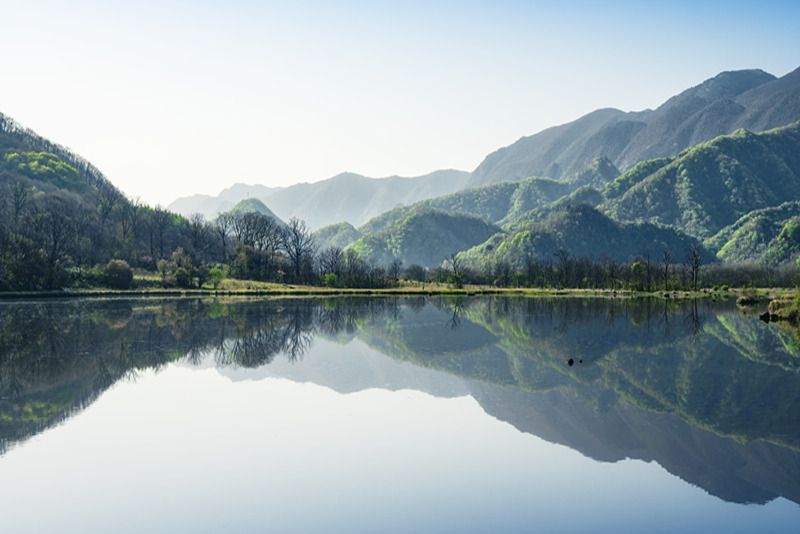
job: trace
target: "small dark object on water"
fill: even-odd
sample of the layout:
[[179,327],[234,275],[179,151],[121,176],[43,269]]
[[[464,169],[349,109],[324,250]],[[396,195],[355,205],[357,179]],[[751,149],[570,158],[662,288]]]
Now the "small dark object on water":
[[583,364],[582,359],[580,359],[579,362],[580,363],[582,364],[582,362]]
[[768,311],[763,313],[758,317],[764,322],[769,323],[771,319],[771,316],[769,312]]
[[567,361],[567,363],[569,366],[573,366],[574,362],[575,361],[571,358],[570,357]]

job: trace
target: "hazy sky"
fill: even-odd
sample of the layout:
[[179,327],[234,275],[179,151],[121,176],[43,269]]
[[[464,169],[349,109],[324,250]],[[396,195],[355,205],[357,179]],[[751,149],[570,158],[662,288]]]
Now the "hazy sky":
[[614,107],[628,111],[658,107],[664,100],[725,70],[760,68],[780,77],[800,66],[800,2],[793,1],[542,1],[423,1],[383,2],[144,0],[126,2],[82,0],[0,0],[2,65],[0,111],[42,135],[77,152],[96,165],[128,196],[165,205],[178,197],[199,193],[215,194],[237,181],[275,186],[318,181],[347,170],[373,177],[421,175],[443,167],[472,171],[488,153],[548,127],[573,120],[597,108]]

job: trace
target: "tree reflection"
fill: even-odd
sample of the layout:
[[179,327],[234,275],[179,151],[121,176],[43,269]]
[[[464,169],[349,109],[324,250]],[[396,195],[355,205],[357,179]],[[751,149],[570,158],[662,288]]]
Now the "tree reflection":
[[[17,305],[3,303],[0,318],[0,441],[17,440],[55,423],[121,379],[134,379],[142,369],[158,369],[177,360],[199,366],[210,358],[217,366],[251,368],[268,365],[281,356],[291,362],[300,363],[318,335],[345,343],[357,335],[389,355],[469,379],[534,391],[589,385],[602,389],[592,402],[602,406],[619,397],[647,409],[675,414],[723,433],[793,443],[800,448],[800,430],[796,424],[785,430],[792,414],[778,404],[772,414],[751,418],[748,406],[778,396],[800,409],[799,358],[788,352],[780,331],[736,314],[717,320],[712,308],[722,303],[651,301],[643,299],[573,298],[495,297],[270,299],[264,300],[182,299],[37,302]],[[659,357],[643,357],[643,347]],[[745,383],[734,381],[743,375],[750,377]],[[563,365],[571,358],[582,365]]]
[[701,333],[703,328],[704,316],[699,313],[698,308],[698,299],[693,299],[688,311],[684,318],[684,322],[687,326],[688,332],[691,337],[696,337]]

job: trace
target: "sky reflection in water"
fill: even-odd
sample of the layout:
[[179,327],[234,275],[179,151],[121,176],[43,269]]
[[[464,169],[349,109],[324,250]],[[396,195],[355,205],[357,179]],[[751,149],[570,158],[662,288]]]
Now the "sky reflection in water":
[[[181,361],[157,371],[141,370],[135,380],[119,381],[79,415],[26,441],[0,457],[0,499],[4,532],[502,532],[677,532],[793,532],[800,523],[800,506],[780,497],[765,505],[741,505],[725,502],[667,472],[658,463],[627,459],[613,463],[595,461],[566,446],[551,443],[489,415],[467,391],[470,386],[456,376],[387,358],[356,338],[343,344],[316,337],[301,361],[291,363],[282,357],[258,369],[215,368],[210,354],[191,365]],[[293,375],[347,375],[349,369],[369,369],[391,389],[368,388],[342,393]],[[415,381],[436,385],[444,394],[439,397],[413,389]]]

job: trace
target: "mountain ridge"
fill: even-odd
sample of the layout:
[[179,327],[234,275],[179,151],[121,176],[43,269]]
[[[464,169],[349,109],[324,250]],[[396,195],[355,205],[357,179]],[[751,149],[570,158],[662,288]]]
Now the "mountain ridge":
[[745,128],[756,131],[764,131],[800,120],[800,68],[779,78],[758,69],[723,72],[670,98],[654,110],[626,112],[615,109],[597,110],[572,121],[521,139],[488,155],[472,174],[466,187],[480,186],[505,180],[519,180],[531,176],[546,176],[557,179],[575,173],[592,159],[605,156],[624,172],[640,161],[673,155],[698,143]]
[[[220,212],[228,210],[245,196],[257,198],[270,205],[278,217],[285,220],[295,217],[305,220],[311,229],[317,230],[329,225],[344,222],[359,226],[368,220],[399,205],[412,204],[420,200],[441,196],[461,189],[469,175],[466,171],[446,169],[415,177],[392,176],[381,178],[371,178],[354,173],[344,172],[327,179],[316,182],[302,182],[288,187],[274,188],[258,185],[237,184],[224,190],[216,197],[205,196],[183,197],[167,206],[186,216],[198,211],[210,219]],[[338,202],[330,201],[338,196]]]

